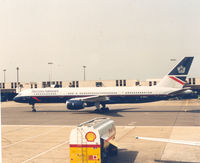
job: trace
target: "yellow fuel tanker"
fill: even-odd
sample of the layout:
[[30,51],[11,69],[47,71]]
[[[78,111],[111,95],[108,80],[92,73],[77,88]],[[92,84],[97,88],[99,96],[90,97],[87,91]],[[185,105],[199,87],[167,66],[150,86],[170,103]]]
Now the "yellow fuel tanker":
[[113,156],[117,155],[118,151],[117,145],[114,141],[116,133],[116,129],[115,126],[114,121],[108,118],[96,118],[89,121],[82,123],[77,127],[71,131],[70,138],[70,163],[101,163],[106,162],[108,156]]

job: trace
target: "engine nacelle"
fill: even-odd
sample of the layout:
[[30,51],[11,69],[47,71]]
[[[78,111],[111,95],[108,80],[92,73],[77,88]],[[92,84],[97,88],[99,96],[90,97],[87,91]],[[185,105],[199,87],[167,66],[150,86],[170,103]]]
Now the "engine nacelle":
[[184,94],[192,94],[194,92],[191,90],[186,90],[185,89]]
[[72,110],[77,110],[84,109],[85,105],[85,103],[83,101],[79,100],[70,100],[66,101],[66,108]]

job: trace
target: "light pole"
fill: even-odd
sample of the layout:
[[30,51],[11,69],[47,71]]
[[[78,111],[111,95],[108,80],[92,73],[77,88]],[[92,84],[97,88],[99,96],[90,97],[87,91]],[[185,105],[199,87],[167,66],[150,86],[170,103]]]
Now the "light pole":
[[3,70],[4,74],[4,85],[6,82],[6,69]]
[[19,67],[16,68],[17,72],[17,88],[19,88]]
[[50,86],[51,88],[52,76],[52,68],[53,62],[48,62],[48,65],[50,65],[49,80],[50,82]]
[[83,66],[84,72],[84,80],[86,80],[86,76],[85,72],[86,66]]

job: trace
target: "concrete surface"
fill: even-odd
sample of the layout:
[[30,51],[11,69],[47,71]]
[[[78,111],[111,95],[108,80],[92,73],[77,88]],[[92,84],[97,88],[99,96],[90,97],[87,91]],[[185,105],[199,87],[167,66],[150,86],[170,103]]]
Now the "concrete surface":
[[82,110],[76,111],[67,110],[65,104],[36,104],[37,112],[31,112],[31,106],[27,104],[21,104],[12,102],[8,102],[2,103],[2,124],[5,125],[76,125],[83,122],[96,117],[102,117],[102,116],[111,118],[115,121],[116,125],[125,126],[200,126],[200,100],[189,100],[185,101],[163,101],[151,103],[141,104],[110,105],[110,113],[97,113],[94,111],[96,107],[86,108]]
[[114,163],[159,163],[200,163],[200,147],[195,146],[181,145],[166,143],[141,140],[136,140],[135,136],[153,137],[177,139],[183,140],[200,141],[200,102],[197,100],[189,100],[185,101],[164,101],[146,104],[116,105],[110,105],[111,112],[106,114],[95,113],[92,108],[75,112],[66,110],[64,104],[52,104],[38,105],[38,112],[34,113],[31,112],[31,107],[27,105],[10,102],[2,103],[2,155],[3,163],[63,163],[69,162],[69,135],[72,128],[82,122],[93,118],[102,116],[111,118],[117,123],[117,133],[116,140],[120,146],[119,151],[119,155],[116,157],[109,158],[109,162]]
[[[151,126],[143,127],[118,126],[116,140],[120,147],[118,156],[109,158],[109,162],[116,163],[145,163],[162,162],[162,160],[165,162],[195,162],[200,162],[200,147],[183,145],[179,145],[167,143],[138,140],[135,139],[135,136],[143,136],[154,137],[171,138],[185,140],[193,140],[200,141],[200,127],[156,127]],[[25,162],[34,163],[65,163],[69,162],[69,136],[71,129],[75,126],[44,126],[34,125],[36,126],[28,125],[21,126],[19,125],[2,125],[2,135],[3,163],[27,163]]]

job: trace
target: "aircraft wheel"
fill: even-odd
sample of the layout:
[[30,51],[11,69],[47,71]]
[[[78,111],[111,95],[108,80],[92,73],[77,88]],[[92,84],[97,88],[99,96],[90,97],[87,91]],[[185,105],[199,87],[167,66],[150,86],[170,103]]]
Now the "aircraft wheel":
[[32,112],[36,112],[35,105],[36,104],[32,104]]
[[32,109],[32,112],[36,112],[36,109]]
[[107,107],[100,109],[104,112],[109,112],[109,108]]
[[100,109],[95,109],[94,111],[98,113],[102,112],[101,111]]
[[109,112],[109,108],[107,106],[105,109],[106,112]]

